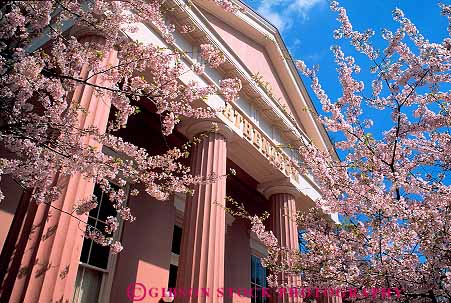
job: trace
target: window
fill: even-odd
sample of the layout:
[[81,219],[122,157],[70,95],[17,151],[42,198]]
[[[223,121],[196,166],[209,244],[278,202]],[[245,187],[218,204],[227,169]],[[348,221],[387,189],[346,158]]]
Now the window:
[[[77,274],[73,303],[84,303],[101,302],[102,295],[102,289],[108,289],[105,284],[108,284],[107,278],[112,268],[112,262],[109,248],[96,243],[93,240],[85,238],[83,243],[79,266]],[[97,184],[94,189],[94,194],[97,198],[98,204],[96,208],[91,210],[88,215],[88,223],[92,226],[103,232],[106,224],[106,220],[108,216],[116,216],[117,213],[109,199],[107,194],[103,193]],[[118,238],[119,230],[112,237]],[[117,190],[118,186],[111,185]]]
[[253,289],[253,293],[251,303],[269,303],[268,298],[262,296],[262,288],[267,288],[266,274],[266,270],[261,263],[261,259],[257,257],[252,255],[251,258],[251,288]]
[[182,233],[182,229],[179,225],[174,225],[173,234],[171,253],[171,263],[169,269],[169,275],[168,288],[175,288],[176,286],[177,275],[178,267],[178,262],[180,253],[181,243]]
[[171,264],[170,263],[169,275],[168,288],[176,288],[176,282],[177,278],[178,266]]
[[181,242],[182,232],[182,228],[176,225],[174,227],[173,234],[172,247],[171,252],[175,254],[180,255]]
[[299,249],[301,253],[305,253],[304,254],[309,252],[307,244],[308,244],[304,237],[304,234],[307,232],[304,230],[299,230],[298,233],[298,237]]

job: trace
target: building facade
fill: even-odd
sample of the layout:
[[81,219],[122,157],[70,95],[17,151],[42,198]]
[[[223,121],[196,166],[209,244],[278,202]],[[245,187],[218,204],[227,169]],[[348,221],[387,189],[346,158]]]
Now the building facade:
[[[189,139],[211,129],[212,122],[217,123],[217,131],[205,134],[191,152],[190,164],[194,174],[206,177],[212,173],[221,176],[233,169],[236,173],[214,183],[196,186],[193,197],[176,194],[168,201],[157,201],[144,194],[129,198],[128,203],[137,218],[136,222],[121,225],[115,236],[122,241],[125,248],[119,255],[111,255],[108,249],[83,238],[84,228],[75,220],[47,206],[30,203],[29,193],[24,192],[11,180],[3,178],[0,184],[7,199],[0,205],[0,245],[2,249],[0,302],[25,303],[70,302],[161,302],[165,294],[162,288],[193,289],[209,291],[208,295],[191,298],[187,296],[176,297],[174,302],[247,302],[302,302],[297,298],[266,298],[261,292],[266,286],[266,271],[260,263],[267,251],[251,231],[249,221],[229,215],[224,210],[229,197],[244,205],[250,213],[261,214],[267,210],[271,215],[269,226],[284,247],[298,249],[298,228],[291,218],[296,212],[311,208],[322,191],[310,175],[301,174],[292,162],[299,161],[294,150],[303,140],[311,140],[323,150],[332,150],[328,136],[315,120],[313,105],[277,29],[248,7],[236,14],[226,13],[209,1],[197,0],[190,6],[179,0],[170,0],[167,5],[174,8],[167,17],[178,29],[190,27],[191,31],[178,31],[174,33],[178,50],[185,53],[184,63],[188,66],[202,62],[199,53],[199,44],[212,43],[225,54],[226,62],[216,69],[207,67],[202,75],[185,73],[180,80],[184,83],[194,80],[210,85],[229,77],[240,77],[243,88],[237,101],[232,104],[224,102],[222,96],[212,96],[203,106],[224,109],[209,121],[184,119],[173,134],[166,139],[162,138],[158,116],[149,108],[134,116],[120,135],[125,139],[156,154],[169,146],[179,146]],[[56,203],[63,209],[72,210],[75,202],[94,193],[99,201],[98,207],[89,213],[88,222],[99,227],[105,224],[106,217],[116,212],[96,184],[76,175],[62,181],[63,195]],[[90,111],[86,122],[105,130],[110,112],[109,103],[100,103],[88,88],[81,88],[77,95]],[[157,31],[147,24],[138,24],[138,32],[128,33],[130,39],[167,46]],[[107,60],[116,62],[113,51]],[[134,184],[128,184],[124,190],[133,190]],[[105,154],[115,152],[104,148]]]

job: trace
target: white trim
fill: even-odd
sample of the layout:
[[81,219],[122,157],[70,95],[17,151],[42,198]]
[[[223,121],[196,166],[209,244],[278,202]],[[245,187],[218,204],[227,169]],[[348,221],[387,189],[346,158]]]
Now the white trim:
[[[237,70],[240,75],[246,80],[253,89],[253,90],[258,92],[265,104],[267,106],[271,108],[285,126],[300,139],[307,136],[301,132],[302,130],[298,129],[292,122],[279,108],[260,86],[257,85],[252,79],[252,74],[234,54],[216,33],[214,33],[207,28],[209,24],[208,20],[200,11],[200,10],[194,7],[185,10],[188,15],[198,28],[207,33],[212,42],[217,48],[221,50]],[[180,4],[180,0],[173,0]],[[193,12],[195,8],[197,12]]]
[[[113,255],[110,251],[108,258],[107,267],[108,268],[104,269],[79,261],[79,268],[81,267],[97,271],[102,273],[99,293],[97,302],[99,303],[110,302],[110,298],[113,281],[116,272],[115,271],[117,260],[117,255]],[[119,218],[119,227],[113,235],[113,240],[120,240],[123,230],[124,222],[125,221]],[[130,190],[130,184],[128,183],[122,187],[125,191],[125,195],[128,197]],[[113,184],[118,185],[113,181],[109,181]],[[79,300],[79,298],[74,298],[71,300]],[[75,288],[73,296],[75,296]],[[128,203],[128,198],[126,202]],[[82,240],[85,241],[85,239]],[[78,274],[78,268],[77,273]]]
[[[267,41],[271,41],[275,43],[265,43],[265,47],[268,48],[273,44],[279,56],[285,59],[286,53],[290,54],[277,28],[262,17],[242,1],[237,0],[233,0],[234,3],[239,6],[243,6],[247,8],[244,12],[240,11],[235,15],[251,27],[262,35],[268,38]],[[311,108],[316,111],[316,110],[303,82],[296,69],[293,62],[287,62],[287,60],[283,60],[284,68],[288,70],[288,74],[303,104],[307,107]],[[328,150],[328,145],[325,140],[324,135],[315,121],[310,111],[307,113],[311,123],[316,131],[318,137],[319,137],[324,148]]]
[[[113,254],[112,255],[110,251],[108,262],[108,273],[103,275],[102,280],[101,289],[99,293],[99,303],[106,302],[110,302],[110,298],[113,281],[114,277],[116,273],[115,271],[116,267],[117,259],[118,256]],[[120,240],[122,236],[124,224],[124,220],[119,219],[119,226],[113,237],[114,240]],[[127,183],[123,188],[124,188],[126,196],[129,197],[130,188],[130,184]],[[127,197],[127,204],[129,202]],[[110,182],[114,184],[114,182]]]
[[[276,114],[282,123],[286,127],[299,139],[308,142],[308,136],[302,130],[295,126],[289,118],[275,105],[273,100],[266,94],[261,87],[257,86],[252,79],[251,72],[241,62],[228,47],[222,39],[208,29],[209,21],[196,7],[191,7],[185,11],[194,23],[207,34],[211,41],[217,48],[221,50],[232,63],[242,77],[246,79],[250,86],[258,91],[266,105],[270,107]],[[305,175],[301,175],[299,180],[293,180],[298,190],[308,196],[314,201],[321,196],[319,188],[311,176]],[[271,139],[277,144],[282,143],[283,136],[279,130],[279,126],[267,121],[265,122],[272,124],[272,134]],[[257,129],[266,134],[259,126],[260,122],[256,121],[255,116],[252,111],[253,106],[251,106],[250,113],[246,113],[243,109],[238,106],[242,115],[247,116]],[[304,102],[305,95],[300,92],[298,84],[296,85],[300,98]],[[284,151],[284,154],[291,159],[292,157]],[[203,75],[208,77],[208,69]],[[320,137],[324,144],[323,136],[320,133]],[[316,122],[312,120],[312,123],[317,127]],[[213,107],[211,103],[214,103],[209,100],[209,105]],[[309,112],[311,120],[314,119]],[[285,59],[285,64],[288,69],[287,63]],[[292,76],[292,81],[296,81]],[[181,0],[175,0],[176,3]],[[292,75],[290,69],[290,77]],[[240,103],[236,102],[237,105]]]
[[101,268],[91,265],[88,264],[80,261],[79,264],[79,266],[90,269],[101,272],[106,273],[108,273],[108,270],[106,269]]

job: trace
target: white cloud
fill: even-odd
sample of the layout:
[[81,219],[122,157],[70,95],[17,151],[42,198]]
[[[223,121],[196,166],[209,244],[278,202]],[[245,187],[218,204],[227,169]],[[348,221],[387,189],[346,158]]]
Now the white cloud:
[[261,0],[260,5],[257,10],[261,14],[267,19],[282,32],[283,30],[288,28],[292,26],[294,20],[300,17],[302,21],[308,20],[308,14],[311,9],[317,5],[324,4],[327,0]]
[[293,9],[301,11],[307,11],[309,10],[316,5],[325,2],[324,0],[296,0],[289,6]]
[[263,16],[271,23],[276,27],[282,32],[285,28],[287,25],[287,19],[284,19],[281,14],[274,10],[272,10],[271,6],[269,6],[263,5],[265,6],[261,6],[258,8],[258,12]]
[[302,42],[299,38],[295,38],[294,40],[289,43],[288,44],[287,46],[291,54],[295,53],[301,46],[302,44]]

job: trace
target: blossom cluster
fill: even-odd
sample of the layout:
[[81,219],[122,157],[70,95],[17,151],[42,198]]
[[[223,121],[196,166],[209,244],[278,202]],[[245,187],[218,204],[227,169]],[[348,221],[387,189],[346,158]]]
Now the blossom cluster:
[[208,62],[210,66],[214,68],[218,67],[226,61],[226,59],[223,53],[211,44],[201,44],[200,47],[200,54],[203,59],[207,62]]
[[214,0],[215,3],[221,7],[227,12],[234,13],[234,14],[238,12],[240,9],[240,7],[236,4],[230,0]]
[[[321,190],[321,196],[312,210],[298,214],[297,222],[302,234],[301,251],[282,258],[270,258],[267,265],[272,271],[271,284],[277,284],[281,273],[288,272],[302,274],[302,284],[324,286],[332,283],[341,287],[363,287],[373,285],[402,289],[401,300],[408,302],[438,302],[451,299],[450,249],[451,237],[451,188],[449,179],[451,167],[451,135],[449,129],[451,122],[451,94],[449,90],[451,53],[449,36],[438,42],[429,42],[399,8],[393,11],[393,19],[398,24],[394,32],[384,28],[382,35],[385,47],[378,51],[371,40],[374,32],[370,30],[359,32],[353,27],[345,9],[335,1],[331,5],[333,11],[337,13],[340,26],[334,36],[339,42],[346,41],[352,46],[352,52],[370,61],[369,75],[371,79],[367,88],[358,78],[362,70],[353,56],[345,55],[342,47],[334,46],[332,51],[337,67],[340,95],[333,100],[320,85],[317,68],[310,68],[302,61],[295,62],[298,69],[311,80],[311,88],[322,107],[324,114],[314,117],[338,139],[333,145],[340,151],[340,157],[307,141],[302,142],[299,149],[301,169],[314,177]],[[273,247],[258,221],[254,219],[253,224],[264,244]],[[336,224],[324,214],[340,214],[341,222]],[[442,14],[450,19],[451,6],[441,5]],[[371,302],[384,302],[383,298],[376,298]]]
[[96,243],[103,246],[109,246],[110,248],[111,253],[116,254],[120,253],[121,252],[123,248],[120,242],[113,240],[113,238],[109,237],[105,237],[105,235],[100,231],[99,230],[88,225],[85,232],[85,237],[86,237],[92,240]]
[[236,78],[232,79],[228,79],[222,80],[220,82],[220,90],[223,97],[226,102],[230,102],[231,103],[235,102],[241,89],[242,89],[242,85],[240,79]]
[[[146,193],[157,199],[166,200],[172,192],[188,192],[191,185],[200,181],[192,176],[181,160],[186,157],[186,152],[176,148],[151,156],[146,149],[127,142],[118,133],[127,126],[129,119],[144,107],[161,116],[161,132],[166,136],[171,134],[182,117],[201,119],[216,114],[212,109],[197,105],[199,100],[206,100],[211,94],[222,94],[232,101],[240,88],[236,80],[224,80],[224,94],[220,89],[194,82],[182,84],[180,78],[189,68],[182,63],[182,55],[175,46],[174,32],[175,26],[167,22],[167,1],[149,1],[141,0],[119,1],[100,0],[88,2],[64,0],[50,1],[8,1],[2,4],[2,16],[0,23],[0,145],[7,150],[8,157],[0,156],[0,176],[9,175],[25,188],[32,190],[35,203],[52,204],[61,194],[60,180],[73,176],[97,183],[117,211],[117,217],[108,218],[105,233],[114,233],[120,220],[131,221],[135,219],[127,203],[126,183],[134,184],[133,195],[138,195],[137,188],[143,188]],[[139,43],[123,33],[136,31],[139,23],[151,24],[160,34],[167,46]],[[97,202],[89,197],[75,201],[71,215],[82,220],[88,212],[97,206]],[[86,236],[116,252],[122,249],[121,243],[116,242],[87,226]],[[201,48],[207,60],[214,68],[225,62],[225,56],[209,44],[203,44]],[[229,13],[237,13],[238,7],[229,0],[213,0]],[[111,105],[111,113],[108,125],[101,123],[95,112],[102,107],[107,113]],[[204,67],[197,66],[192,69],[201,75]],[[47,39],[46,45],[36,48],[40,43]],[[68,24],[73,27],[69,31],[63,32]],[[105,149],[114,150],[113,154],[104,153]],[[111,182],[118,184],[119,188],[111,186]],[[0,190],[0,201],[4,197]]]

